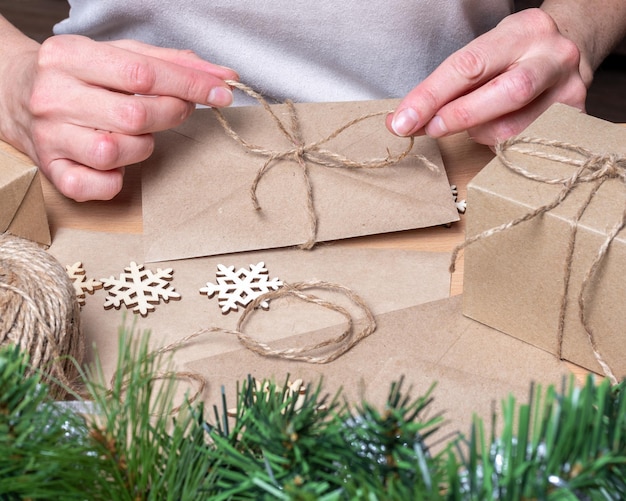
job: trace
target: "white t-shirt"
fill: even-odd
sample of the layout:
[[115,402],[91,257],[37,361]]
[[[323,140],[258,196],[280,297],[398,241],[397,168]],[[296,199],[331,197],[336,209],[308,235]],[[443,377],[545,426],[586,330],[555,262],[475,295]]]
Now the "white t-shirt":
[[71,7],[69,18],[56,25],[55,32],[81,34],[99,40],[130,38],[161,46],[190,49],[211,62],[230,67],[238,72],[242,81],[267,96],[280,100],[288,98],[298,101],[337,101],[401,97],[416,85],[450,54],[495,25],[513,10],[512,0],[182,0],[69,0]]

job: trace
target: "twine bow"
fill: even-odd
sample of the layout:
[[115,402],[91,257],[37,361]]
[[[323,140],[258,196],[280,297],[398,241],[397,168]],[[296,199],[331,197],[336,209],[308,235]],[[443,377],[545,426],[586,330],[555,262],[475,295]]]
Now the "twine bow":
[[[247,151],[267,160],[258,171],[249,190],[255,210],[261,210],[256,193],[259,182],[277,161],[291,159],[297,163],[301,170],[306,192],[306,204],[310,228],[307,241],[299,247],[303,249],[310,249],[316,244],[318,219],[315,209],[313,190],[309,170],[309,164],[332,168],[361,169],[376,169],[395,165],[409,156],[414,144],[414,139],[410,136],[406,149],[397,154],[388,153],[387,157],[364,160],[354,160],[322,147],[327,143],[351,127],[368,119],[386,114],[391,111],[373,112],[354,119],[341,126],[326,137],[307,144],[303,137],[300,123],[293,102],[286,101],[289,122],[285,124],[276,114],[264,97],[249,87],[236,81],[228,81],[227,83],[257,100],[268,113],[281,135],[285,137],[292,146],[284,150],[273,150],[251,143],[244,139],[233,129],[219,109],[213,109],[219,122],[227,134]],[[410,156],[420,159],[430,170],[437,170],[437,166],[422,155],[414,154]]]
[[[468,238],[454,249],[450,269],[453,273],[459,252],[467,246],[535,218],[548,212],[562,203],[576,187],[585,183],[591,183],[591,189],[574,216],[567,251],[564,269],[564,284],[559,316],[557,346],[557,355],[562,358],[565,318],[570,280],[579,222],[593,199],[603,184],[609,179],[617,179],[626,184],[626,156],[614,154],[599,154],[581,146],[559,141],[528,137],[516,137],[500,143],[496,146],[496,155],[503,165],[512,171],[528,179],[547,184],[562,185],[562,189],[552,201],[529,212],[518,218]],[[626,224],[626,204],[618,222],[610,229],[605,240],[599,249],[584,277],[578,297],[579,317],[590,343],[594,356],[602,368],[603,372],[613,383],[617,383],[617,378],[601,354],[596,341],[596,337],[588,317],[589,289],[608,253],[610,245]],[[574,167],[574,172],[565,177],[549,177],[534,173],[521,166],[516,164],[507,157],[509,150],[537,158],[553,161]],[[534,149],[525,145],[548,147],[552,152]]]

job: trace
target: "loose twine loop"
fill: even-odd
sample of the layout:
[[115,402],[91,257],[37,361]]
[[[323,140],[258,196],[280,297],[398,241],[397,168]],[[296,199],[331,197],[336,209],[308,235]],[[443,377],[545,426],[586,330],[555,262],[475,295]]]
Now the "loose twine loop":
[[[566,308],[579,221],[602,185],[610,179],[617,179],[626,185],[626,156],[614,154],[599,154],[581,146],[560,141],[529,137],[517,137],[502,142],[496,145],[496,155],[503,165],[512,171],[528,179],[547,184],[562,185],[562,189],[552,201],[529,212],[513,220],[468,238],[453,250],[450,271],[454,271],[459,252],[469,245],[510,229],[524,222],[547,213],[562,203],[576,187],[585,183],[591,183],[591,189],[572,220],[570,236],[567,245],[566,258],[564,266],[564,284],[560,307],[557,337],[557,356],[562,359]],[[598,251],[584,277],[578,299],[580,321],[586,333],[594,355],[604,373],[613,384],[617,383],[617,378],[599,350],[595,334],[589,319],[588,306],[591,301],[589,289],[608,253],[610,245],[626,224],[626,204],[618,222],[610,229],[605,240]],[[575,167],[573,174],[562,177],[547,177],[532,172],[510,160],[506,154],[510,151]],[[558,152],[550,152],[524,147],[524,145],[547,147]],[[578,156],[573,158],[565,154]]]
[[315,245],[317,237],[318,217],[315,210],[313,188],[310,177],[309,165],[316,165],[328,168],[361,169],[377,169],[396,165],[408,157],[417,158],[431,170],[435,171],[439,168],[426,157],[420,154],[410,154],[414,144],[414,138],[409,136],[407,147],[399,154],[393,154],[388,150],[387,157],[364,160],[355,160],[321,147],[348,129],[363,121],[390,113],[390,110],[370,113],[351,120],[338,128],[326,137],[310,143],[305,143],[294,103],[288,100],[284,103],[287,107],[288,123],[282,121],[263,96],[246,85],[236,81],[226,81],[229,85],[242,91],[259,102],[271,118],[280,133],[288,140],[292,147],[284,150],[272,150],[254,144],[242,138],[231,126],[221,111],[214,108],[217,119],[227,134],[248,152],[266,159],[265,163],[259,168],[250,188],[250,194],[255,210],[261,209],[257,196],[257,187],[264,175],[275,165],[276,161],[291,159],[297,163],[301,170],[306,192],[306,205],[309,223],[309,235],[307,241],[300,245],[300,249],[310,249]]
[[[309,281],[305,282],[286,283],[279,289],[270,291],[256,298],[246,306],[238,320],[235,330],[218,327],[205,328],[157,350],[156,355],[162,355],[186,347],[196,338],[213,333],[223,333],[236,336],[243,346],[260,356],[318,364],[326,364],[337,359],[375,331],[377,326],[374,315],[363,299],[351,289],[342,285],[324,281]],[[243,327],[253,313],[259,311],[258,307],[262,302],[284,298],[289,296],[337,312],[346,319],[346,325],[341,334],[321,341],[297,348],[275,349],[244,332]],[[323,290],[342,294],[364,314],[364,324],[361,329],[355,332],[355,322],[352,314],[343,306],[319,297],[307,291],[312,289]],[[192,404],[206,389],[206,381],[199,374],[188,372],[169,372],[157,375],[153,379],[161,379],[165,377],[194,380],[198,385],[197,391],[186,400]],[[176,407],[172,412],[177,412],[181,407]]]
[[80,309],[73,286],[63,266],[46,251],[30,241],[4,233],[0,235],[0,345],[15,344],[29,354],[30,374],[40,370],[44,377],[51,380],[50,390],[53,397],[60,398],[66,395],[69,390],[75,391],[78,372],[77,364],[82,362],[84,354],[84,343],[80,321]]

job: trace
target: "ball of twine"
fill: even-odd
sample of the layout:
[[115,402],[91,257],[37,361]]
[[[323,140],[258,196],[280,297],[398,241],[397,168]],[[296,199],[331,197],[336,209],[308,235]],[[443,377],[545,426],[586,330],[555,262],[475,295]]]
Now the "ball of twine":
[[58,398],[65,396],[68,388],[73,388],[78,375],[78,365],[82,364],[84,353],[84,341],[80,325],[80,308],[73,285],[65,269],[54,257],[34,243],[5,233],[0,235],[0,346],[10,343],[18,345],[29,354],[30,374],[39,371],[45,376],[51,376],[50,383],[51,396]]

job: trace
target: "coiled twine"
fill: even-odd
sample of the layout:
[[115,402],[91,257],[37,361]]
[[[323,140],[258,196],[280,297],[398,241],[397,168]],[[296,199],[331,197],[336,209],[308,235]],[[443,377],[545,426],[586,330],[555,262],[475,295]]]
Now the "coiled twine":
[[73,285],[64,267],[49,253],[34,243],[5,233],[0,235],[0,345],[11,343],[18,345],[28,354],[32,373],[40,371],[50,383],[51,396],[61,399],[74,384],[78,375],[77,367],[82,363],[84,355],[84,341],[80,324],[80,308]]

